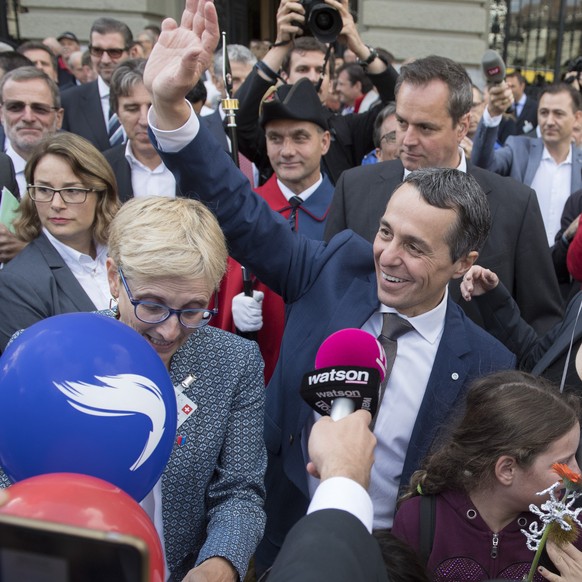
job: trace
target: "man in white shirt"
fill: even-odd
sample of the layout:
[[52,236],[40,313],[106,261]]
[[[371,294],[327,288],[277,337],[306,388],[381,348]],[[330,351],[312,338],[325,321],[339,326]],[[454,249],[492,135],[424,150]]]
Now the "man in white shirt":
[[[24,195],[26,191],[26,180],[24,174],[25,165],[35,147],[43,140],[57,132],[61,126],[63,115],[58,87],[43,71],[34,67],[20,67],[4,75],[0,81],[0,119],[6,135],[5,152],[12,159],[20,195]],[[6,262],[14,257],[25,245],[20,241],[4,226],[0,224],[0,262]]]
[[143,83],[143,72],[145,65],[145,59],[130,59],[121,63],[112,75],[110,85],[110,107],[118,116],[127,139],[126,143],[117,145],[104,153],[116,176],[119,198],[123,203],[133,197],[155,196],[176,197],[176,183],[172,174],[163,163],[150,141],[147,130],[147,113],[151,104],[151,98]]
[[582,117],[582,98],[580,93],[567,84],[550,85],[541,91],[538,107],[538,122],[542,138],[530,138],[523,136],[510,136],[502,148],[495,150],[494,146],[503,113],[514,98],[508,83],[504,82],[490,88],[490,98],[475,136],[472,154],[472,160],[476,165],[503,175],[508,175],[533,188],[536,192],[545,228],[548,245],[553,245],[555,237],[560,228],[560,221],[566,200],[574,192],[582,188],[582,153],[572,144],[574,126]]

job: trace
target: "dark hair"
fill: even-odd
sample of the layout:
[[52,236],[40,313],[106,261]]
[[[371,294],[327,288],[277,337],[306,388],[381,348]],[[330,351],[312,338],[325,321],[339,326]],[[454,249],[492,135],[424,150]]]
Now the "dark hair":
[[392,534],[388,529],[373,530],[372,534],[378,543],[390,582],[429,582],[429,578],[424,567],[420,563],[418,555],[412,547]]
[[556,83],[545,86],[539,93],[538,104],[544,94],[550,94],[569,93],[572,103],[572,108],[574,113],[582,109],[582,94],[570,84],[564,83]]
[[[301,54],[307,52],[321,52],[324,57],[327,50],[327,46],[313,37],[306,36],[304,37],[300,37],[295,39],[292,50],[285,55],[281,68],[288,76],[290,72],[290,65],[292,56],[295,52]],[[335,59],[332,51],[332,53],[328,62],[328,73],[331,79],[333,79],[335,75]]]
[[6,52],[0,53],[0,69],[7,73],[17,68],[24,67],[34,67],[34,63],[29,59],[23,55],[16,51],[8,51]]
[[143,75],[146,63],[146,59],[140,58],[128,59],[120,63],[115,69],[112,75],[110,83],[110,107],[112,112],[117,112],[118,108],[118,103],[119,97],[125,97],[129,96],[134,87],[143,83]]
[[580,401],[574,394],[561,394],[556,386],[542,379],[520,371],[508,370],[487,376],[476,381],[467,394],[464,416],[445,444],[426,460],[423,469],[414,473],[411,479],[409,496],[415,494],[419,484],[423,494],[437,494],[445,490],[457,490],[469,492],[477,487],[486,486],[494,479],[494,471],[497,460],[504,455],[513,456],[521,468],[527,468],[556,440],[563,436],[579,423]]
[[341,66],[338,70],[336,76],[345,71],[349,79],[350,84],[353,85],[357,82],[361,82],[362,93],[366,94],[373,88],[373,84],[360,64],[354,63],[348,63]]
[[373,135],[373,142],[375,147],[380,148],[380,141],[382,137],[381,132],[381,127],[384,121],[390,116],[395,115],[396,111],[396,106],[395,102],[389,102],[386,106],[381,109],[376,118],[374,122]]
[[415,86],[424,86],[435,80],[439,80],[445,83],[449,90],[449,96],[447,110],[452,120],[453,126],[457,124],[461,118],[470,111],[472,104],[472,85],[471,80],[465,69],[459,64],[452,60],[444,57],[432,55],[422,59],[418,59],[406,65],[402,66],[396,84],[395,93],[397,97],[401,86],[405,82]]
[[160,36],[161,32],[161,30],[160,26],[152,24],[151,24],[144,26],[144,30],[148,30],[152,32],[156,37],[156,41],[159,36]]
[[202,79],[199,79],[195,86],[187,93],[185,97],[187,101],[193,104],[201,102],[204,104],[207,99],[207,90],[205,85]]
[[82,61],[81,61],[83,66],[88,66],[91,68],[93,68],[90,52],[87,48],[82,54]]
[[522,74],[518,71],[514,71],[506,74],[506,78],[511,77],[516,78],[516,79],[520,85],[522,85],[526,84],[526,80]]
[[27,51],[32,50],[41,50],[47,53],[49,56],[52,67],[56,73],[58,70],[58,62],[57,57],[51,49],[46,45],[41,42],[31,41],[27,41],[20,45],[17,49],[19,53],[24,55]]
[[128,50],[132,44],[133,40],[133,36],[131,31],[127,25],[123,22],[118,20],[106,17],[101,17],[94,21],[91,27],[90,34],[90,39],[91,39],[93,32],[103,35],[113,33],[117,33],[121,34],[124,40],[124,49]]
[[479,251],[488,235],[491,224],[491,217],[487,197],[478,183],[471,175],[455,169],[431,168],[423,168],[411,172],[405,179],[402,184],[409,184],[415,187],[425,202],[434,207],[454,210],[457,215],[457,221],[451,228],[446,241],[449,247],[452,261],[456,262],[459,258],[464,257],[471,251]]

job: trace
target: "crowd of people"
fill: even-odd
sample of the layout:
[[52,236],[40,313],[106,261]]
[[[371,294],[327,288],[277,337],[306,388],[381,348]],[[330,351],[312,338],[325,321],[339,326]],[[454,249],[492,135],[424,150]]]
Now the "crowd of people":
[[[343,22],[340,37],[330,46],[308,34],[303,2],[280,0],[274,40],[219,48],[218,19],[212,0],[187,0],[180,23],[167,19],[134,35],[125,23],[105,16],[94,20],[84,52],[74,31],[0,53],[0,188],[20,201],[15,221],[0,226],[0,350],[34,322],[62,313],[95,311],[129,325],[152,346],[177,386],[189,375],[197,379],[182,391],[195,411],[178,426],[179,438],[160,481],[142,503],[162,539],[168,580],[195,582],[244,581],[250,561],[257,580],[522,580],[534,557],[521,531],[537,518],[530,508],[557,478],[551,467],[558,462],[579,474],[582,319],[582,229],[578,228],[582,205],[582,80],[576,71],[542,89],[528,86],[519,70],[492,86],[473,80],[461,64],[438,54],[398,64],[390,51],[364,44],[347,0],[324,0]],[[356,327],[376,336],[393,356],[374,416],[360,410],[339,421],[320,417],[300,395],[301,378],[314,368],[319,347],[333,332]],[[547,545],[549,557],[533,578],[572,582],[582,570],[582,541]],[[235,131],[229,127],[229,97],[238,99]],[[425,518],[427,499],[433,513],[430,529]],[[228,56],[230,73],[223,79],[224,51]],[[0,471],[0,484],[11,485]]]

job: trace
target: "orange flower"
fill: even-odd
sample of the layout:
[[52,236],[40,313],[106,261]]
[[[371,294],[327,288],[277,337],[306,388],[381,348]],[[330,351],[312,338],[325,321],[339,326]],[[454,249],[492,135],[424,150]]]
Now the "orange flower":
[[571,470],[567,465],[559,463],[552,464],[552,469],[556,472],[561,479],[565,487],[570,490],[582,491],[582,475]]

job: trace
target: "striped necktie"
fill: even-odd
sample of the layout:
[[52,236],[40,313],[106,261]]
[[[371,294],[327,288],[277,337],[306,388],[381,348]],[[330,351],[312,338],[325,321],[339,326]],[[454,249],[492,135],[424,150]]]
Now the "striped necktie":
[[109,142],[112,148],[113,147],[122,143],[123,143],[123,130],[121,125],[117,114],[110,109],[108,123],[108,130]]

